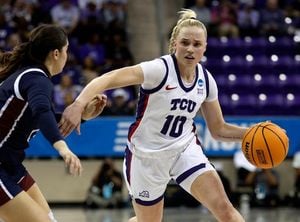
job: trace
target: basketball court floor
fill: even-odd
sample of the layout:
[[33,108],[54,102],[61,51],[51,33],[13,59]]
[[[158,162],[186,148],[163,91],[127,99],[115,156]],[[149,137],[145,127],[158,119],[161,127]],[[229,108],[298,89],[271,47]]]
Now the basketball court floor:
[[[58,222],[127,222],[129,218],[134,214],[131,208],[121,209],[114,209],[110,210],[98,209],[89,210],[82,208],[78,207],[68,208],[65,207],[61,208],[57,207],[52,209]],[[294,208],[275,208],[261,209],[253,208],[247,213],[243,213],[247,222],[300,222],[300,209]],[[164,212],[164,222],[217,222],[210,214],[206,209],[199,207],[201,208],[166,208]]]

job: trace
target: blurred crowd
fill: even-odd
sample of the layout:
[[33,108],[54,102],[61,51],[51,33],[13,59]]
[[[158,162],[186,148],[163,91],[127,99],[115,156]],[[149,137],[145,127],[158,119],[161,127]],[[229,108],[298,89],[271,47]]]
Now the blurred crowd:
[[[54,104],[57,112],[61,112],[69,104],[73,101],[87,83],[97,76],[114,69],[130,65],[134,63],[132,54],[128,46],[128,41],[126,20],[127,14],[127,0],[0,0],[0,49],[4,51],[10,50],[19,43],[27,41],[30,31],[39,24],[44,23],[54,23],[64,27],[69,36],[69,57],[63,74],[52,78],[55,85],[54,96]],[[109,98],[109,102],[107,108],[103,114],[112,115],[133,115],[134,111],[130,108],[123,112],[115,109],[111,110],[110,105],[116,103],[120,106],[131,105],[136,98],[136,92],[134,87],[127,87],[116,93],[108,92]]]
[[[83,87],[95,77],[111,70],[134,64],[134,58],[129,48],[127,29],[127,0],[0,0],[0,50],[10,50],[17,44],[27,40],[30,30],[41,23],[55,23],[65,28],[69,35],[69,57],[63,74],[53,78],[55,86],[54,101],[56,110],[60,112],[75,99]],[[197,13],[198,17],[208,28],[209,36],[225,36],[236,38],[245,36],[294,35],[300,27],[300,0],[215,0],[211,1],[201,0],[185,0],[183,7],[192,9]],[[131,86],[114,92],[114,90],[107,92],[108,98],[108,106],[102,115],[135,115],[135,103],[137,96],[136,88]]]
[[234,38],[248,36],[267,36],[271,35],[276,36],[293,35],[298,31],[299,33],[300,21],[300,0],[214,0],[210,1],[204,0],[185,0],[185,7],[194,10],[197,14],[197,18],[202,21],[206,25],[211,36],[226,36]]

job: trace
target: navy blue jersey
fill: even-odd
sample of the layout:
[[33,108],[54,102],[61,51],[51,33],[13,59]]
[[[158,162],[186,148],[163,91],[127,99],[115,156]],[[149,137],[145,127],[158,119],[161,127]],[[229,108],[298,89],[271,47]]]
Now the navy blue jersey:
[[57,141],[62,139],[57,124],[52,104],[52,97],[53,85],[46,71],[41,68],[35,67],[30,67],[15,72],[2,82],[0,86],[0,159],[1,163],[6,163],[14,165],[23,161],[24,157],[24,151],[28,146],[29,139],[40,129],[48,141],[52,144]]

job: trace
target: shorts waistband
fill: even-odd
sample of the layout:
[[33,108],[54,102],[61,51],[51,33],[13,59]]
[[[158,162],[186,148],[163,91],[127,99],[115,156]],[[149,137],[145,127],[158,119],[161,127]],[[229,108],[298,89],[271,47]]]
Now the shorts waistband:
[[145,151],[137,149],[133,143],[128,142],[128,147],[133,154],[138,157],[145,158],[163,158],[165,159],[170,158],[176,156],[181,153],[190,145],[193,140],[195,140],[195,137],[192,138],[192,139],[185,144],[185,146],[180,147],[176,149],[160,150],[149,150]]

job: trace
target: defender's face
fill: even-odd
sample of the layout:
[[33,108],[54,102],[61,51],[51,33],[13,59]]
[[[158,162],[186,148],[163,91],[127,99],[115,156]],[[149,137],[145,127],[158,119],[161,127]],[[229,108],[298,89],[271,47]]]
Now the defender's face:
[[191,26],[189,27],[183,27],[179,32],[175,42],[175,55],[179,63],[187,65],[195,65],[200,62],[206,49],[207,42],[205,33],[203,29],[199,27],[195,26]]
[[57,74],[61,73],[67,61],[68,55],[67,51],[68,49],[68,44],[69,46],[68,42],[61,50],[56,49],[52,52],[53,58],[53,63],[52,68],[53,66],[52,73],[50,74],[54,75],[58,75]]
[[66,45],[60,50],[59,55],[57,67],[60,69],[59,73],[62,72],[63,69],[67,61],[68,56],[67,52],[68,48],[68,44]]

